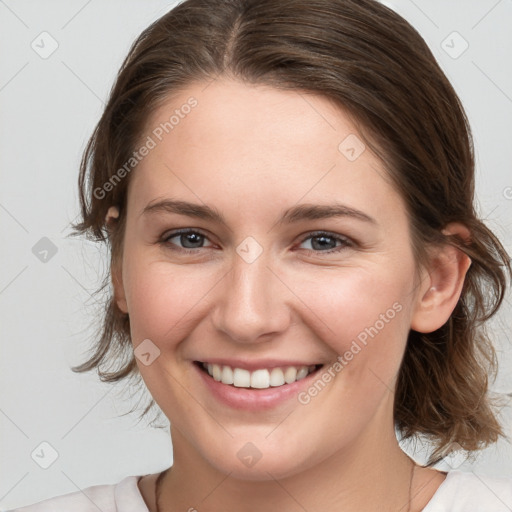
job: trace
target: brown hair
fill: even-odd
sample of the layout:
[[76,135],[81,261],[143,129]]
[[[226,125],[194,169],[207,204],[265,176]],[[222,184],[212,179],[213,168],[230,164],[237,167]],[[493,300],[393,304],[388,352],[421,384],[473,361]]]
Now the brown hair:
[[[131,157],[150,115],[167,97],[194,82],[226,75],[251,84],[264,84],[287,90],[309,91],[331,99],[353,116],[367,145],[381,158],[394,185],[405,200],[410,218],[411,237],[418,264],[425,263],[429,245],[454,244],[471,258],[461,296],[448,322],[435,332],[424,334],[411,330],[397,382],[394,411],[395,424],[403,439],[425,437],[435,445],[428,464],[433,466],[455,442],[467,451],[481,449],[504,435],[494,413],[487,380],[496,374],[496,354],[483,325],[500,307],[512,271],[508,255],[495,235],[478,219],[474,205],[474,157],[470,126],[458,97],[421,36],[406,20],[374,0],[186,0],[149,26],[134,43],[122,65],[104,111],[83,155],[79,179],[82,221],[74,226],[74,232],[108,244],[111,249],[111,266],[121,259],[129,174],[106,191],[104,186]],[[96,369],[102,381],[114,382],[138,374],[131,344],[129,318],[121,312],[109,294],[103,323],[91,358],[72,370],[80,372]],[[462,222],[471,232],[469,243],[454,235],[445,237],[440,231],[451,221]],[[112,204],[118,207],[121,215],[110,230],[105,225],[105,215]],[[101,290],[110,285],[108,275]],[[152,399],[143,414],[155,404]]]

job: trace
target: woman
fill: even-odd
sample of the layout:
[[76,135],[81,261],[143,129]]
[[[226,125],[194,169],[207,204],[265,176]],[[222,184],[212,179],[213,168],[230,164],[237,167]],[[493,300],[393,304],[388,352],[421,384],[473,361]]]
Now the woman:
[[[487,391],[488,376],[495,370],[495,351],[482,326],[500,307],[511,271],[509,257],[494,234],[477,218],[474,208],[474,166],[470,129],[458,98],[420,35],[396,13],[372,0],[187,0],[158,20],[139,37],[124,62],[104,112],[84,154],[80,177],[82,220],[75,229],[111,245],[112,296],[94,355],[75,371],[97,369],[103,381],[115,381],[140,374],[151,395],[156,403],[169,419],[173,450],[173,466],[159,474],[127,477],[117,485],[99,486],[20,509],[31,512],[46,510],[161,511],[187,510],[354,511],[504,511],[512,508],[512,478],[484,479],[460,471],[442,472],[432,467],[453,450],[474,451],[497,441],[503,433]],[[402,439],[425,439],[431,448],[428,465],[417,464],[398,445],[396,430]]]

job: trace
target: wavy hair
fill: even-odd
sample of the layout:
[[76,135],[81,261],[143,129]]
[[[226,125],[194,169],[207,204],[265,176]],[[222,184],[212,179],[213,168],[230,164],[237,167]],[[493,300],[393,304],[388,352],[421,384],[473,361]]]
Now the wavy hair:
[[[404,198],[410,219],[411,240],[418,265],[427,261],[428,248],[437,244],[453,244],[472,259],[458,303],[446,324],[430,334],[410,331],[395,390],[394,420],[403,439],[425,437],[434,445],[427,465],[436,464],[455,442],[468,452],[480,449],[504,436],[488,387],[497,370],[495,349],[485,329],[485,322],[495,314],[503,300],[512,273],[509,256],[494,233],[479,219],[475,209],[474,153],[470,127],[461,102],[424,40],[406,20],[375,0],[185,0],[145,29],[133,44],[117,76],[104,111],[83,154],[79,176],[80,222],[73,225],[74,234],[84,234],[89,238],[108,245],[112,267],[118,263],[122,253],[129,175],[107,190],[104,186],[131,157],[151,115],[173,93],[181,91],[193,82],[227,76],[251,84],[264,84],[283,89],[317,93],[334,101],[354,118],[367,145],[380,157],[396,189]],[[138,374],[131,343],[129,317],[120,311],[110,293],[90,359],[72,369],[79,372],[96,369],[102,381],[113,382]],[[453,220],[464,224],[472,234],[469,242],[440,231]],[[104,223],[109,206],[118,206],[121,215],[110,229]],[[101,289],[109,287],[108,274]],[[152,399],[143,415],[155,404]]]

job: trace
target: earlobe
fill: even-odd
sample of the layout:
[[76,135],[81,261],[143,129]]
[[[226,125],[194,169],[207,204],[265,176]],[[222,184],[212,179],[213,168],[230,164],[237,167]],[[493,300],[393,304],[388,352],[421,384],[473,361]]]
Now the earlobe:
[[115,219],[119,218],[119,211],[118,207],[114,206],[109,207],[109,208],[105,217],[105,223],[108,227],[112,222],[114,218]]
[[[446,323],[455,308],[460,297],[466,275],[471,263],[471,259],[459,249],[451,245],[446,244],[435,251],[431,259],[430,267],[427,274],[421,282],[413,316],[411,322],[411,329],[424,333],[433,332]],[[443,230],[443,234],[452,235],[456,234],[469,241],[470,233],[466,227],[458,223],[451,223]]]
[[112,267],[111,274],[112,283],[114,292],[114,300],[117,306],[122,312],[126,314],[128,313],[128,308],[124,288],[122,280],[122,274],[121,269],[115,268],[117,267]]

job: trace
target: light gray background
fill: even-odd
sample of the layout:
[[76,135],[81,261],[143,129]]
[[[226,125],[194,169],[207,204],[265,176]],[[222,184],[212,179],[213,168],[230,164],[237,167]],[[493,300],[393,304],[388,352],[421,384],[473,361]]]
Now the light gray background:
[[[91,293],[97,288],[106,268],[104,250],[89,242],[66,238],[68,225],[78,214],[76,181],[80,156],[99,116],[116,73],[134,38],[150,23],[172,7],[175,1],[155,0],[65,0],[56,1],[0,0],[0,231],[2,239],[0,285],[1,339],[0,456],[0,508],[8,509],[97,484],[117,482],[125,476],[157,472],[171,465],[171,443],[166,429],[153,429],[145,422],[137,424],[135,414],[121,417],[141,396],[122,402],[120,387],[100,383],[95,374],[75,374],[68,368],[82,361],[89,342],[92,319],[97,310]],[[512,0],[432,1],[393,0],[384,2],[409,20],[427,41],[464,103],[474,132],[477,161],[477,184],[480,212],[512,253],[512,67]],[[512,392],[511,308],[509,295],[500,317],[492,323],[502,367],[494,391]],[[475,462],[464,464],[458,468],[492,476],[512,476],[512,451],[510,443],[503,441],[480,454]],[[48,442],[59,456],[47,470],[40,467],[31,456],[33,451],[41,453],[41,442]],[[42,237],[50,238],[58,252],[46,262],[40,261],[31,250]],[[48,50],[52,44],[45,31],[59,44],[57,50],[45,60],[31,48],[32,41]],[[506,433],[512,436],[512,415],[509,407],[502,412]],[[466,40],[470,47],[460,55]]]

